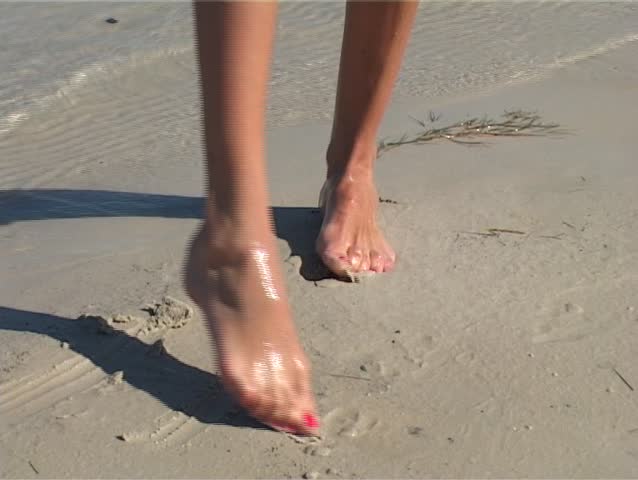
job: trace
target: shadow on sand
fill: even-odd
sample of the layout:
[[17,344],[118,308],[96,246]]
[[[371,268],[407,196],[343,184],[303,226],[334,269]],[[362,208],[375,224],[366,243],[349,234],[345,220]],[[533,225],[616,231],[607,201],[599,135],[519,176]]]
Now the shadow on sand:
[[[17,190],[0,190],[0,225],[7,225],[15,222],[75,218],[118,217],[148,217],[186,219],[203,219],[203,198],[187,196],[96,190],[45,189]],[[274,206],[272,212],[277,236],[287,242],[291,251],[291,256],[301,257],[300,273],[306,280],[315,281],[333,277],[323,265],[314,250],[314,243],[321,225],[321,216],[318,208],[300,207],[280,207]]]
[[[69,344],[72,350],[88,359],[107,374],[122,371],[126,382],[154,397],[173,410],[180,411],[205,423],[216,423],[238,426],[261,427],[257,422],[233,408],[231,399],[223,393],[220,381],[215,375],[186,364],[168,353],[161,355],[153,355],[148,345],[137,338],[118,331],[100,332],[99,322],[93,317],[74,319],[43,313],[0,307],[0,329],[41,334]],[[149,217],[187,219],[201,219],[203,214],[203,198],[197,197],[97,190],[42,189],[23,190],[0,190],[0,225],[8,225],[16,222],[76,218],[115,217]],[[316,208],[294,207],[272,207],[277,236],[289,244],[292,256],[299,256],[302,261],[300,272],[305,279],[313,281],[331,277],[314,252],[314,242],[320,227],[320,211]],[[210,395],[211,401],[204,409],[196,407],[203,396]]]
[[123,379],[132,386],[147,393],[172,410],[182,412],[207,424],[223,424],[241,427],[266,428],[240,411],[223,391],[220,380],[216,375],[186,364],[167,352],[159,353],[151,346],[137,338],[117,330],[108,330],[94,317],[81,317],[76,320],[59,316],[4,307],[0,307],[0,330],[41,334],[69,344],[69,349],[88,359],[106,374],[123,373]]

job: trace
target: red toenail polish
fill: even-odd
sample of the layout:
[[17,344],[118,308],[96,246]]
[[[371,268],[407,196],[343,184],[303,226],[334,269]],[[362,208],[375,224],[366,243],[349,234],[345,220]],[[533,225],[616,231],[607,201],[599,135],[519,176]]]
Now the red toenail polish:
[[310,413],[306,413],[303,418],[304,420],[304,424],[308,427],[312,428],[316,428],[320,425],[318,421],[314,415]]

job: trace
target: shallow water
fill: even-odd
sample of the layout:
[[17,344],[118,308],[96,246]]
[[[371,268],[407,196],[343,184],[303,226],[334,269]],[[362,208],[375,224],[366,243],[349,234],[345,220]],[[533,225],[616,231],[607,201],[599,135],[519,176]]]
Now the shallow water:
[[[0,8],[0,139],[35,115],[45,121],[54,112],[68,109],[81,101],[90,101],[93,92],[108,93],[111,97],[126,96],[129,102],[156,96],[155,114],[161,116],[192,115],[197,96],[197,87],[190,2],[97,3],[2,3]],[[398,84],[397,95],[418,95],[426,99],[470,93],[534,77],[581,59],[638,40],[638,4],[629,2],[451,2],[422,2],[407,56]],[[270,125],[289,125],[331,117],[343,21],[344,2],[281,2],[275,57],[273,63],[268,119]],[[117,24],[105,23],[107,17],[119,19]]]

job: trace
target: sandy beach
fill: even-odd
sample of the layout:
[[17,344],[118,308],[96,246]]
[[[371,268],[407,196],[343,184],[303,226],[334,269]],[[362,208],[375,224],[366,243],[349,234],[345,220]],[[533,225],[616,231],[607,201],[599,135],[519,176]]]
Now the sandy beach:
[[[203,185],[198,100],[189,4],[60,4],[40,13],[33,5],[1,4],[10,48],[28,48],[6,16],[44,26],[34,56],[0,53],[0,477],[4,478],[614,478],[638,478],[638,139],[635,114],[638,103],[638,9],[633,3],[518,3],[510,10],[491,2],[454,2],[460,18],[446,12],[444,1],[423,5],[396,93],[382,127],[382,138],[393,139],[420,131],[414,117],[433,129],[482,115],[498,118],[505,110],[528,109],[565,130],[565,135],[481,138],[483,145],[467,146],[444,140],[398,147],[382,155],[377,164],[381,222],[399,257],[396,272],[350,284],[325,277],[312,250],[320,219],[316,204],[323,177],[342,21],[342,5],[282,3],[268,114],[269,179],[280,253],[300,339],[313,365],[313,381],[322,422],[322,439],[301,439],[266,429],[237,409],[220,387],[204,324],[181,286],[182,255],[201,216]],[[117,28],[126,40],[100,39]],[[73,64],[65,45],[84,58]],[[110,60],[95,60],[107,50]],[[477,49],[461,48],[472,40]]]

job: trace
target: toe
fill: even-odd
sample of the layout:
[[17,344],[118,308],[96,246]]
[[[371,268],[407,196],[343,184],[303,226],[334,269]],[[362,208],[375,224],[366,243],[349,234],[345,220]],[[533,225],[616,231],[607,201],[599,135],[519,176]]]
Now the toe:
[[350,268],[348,257],[344,254],[332,252],[324,252],[321,256],[322,261],[327,268],[333,273],[338,276],[346,276],[347,272]]
[[288,397],[284,402],[279,402],[274,406],[270,417],[263,422],[277,430],[300,435],[317,435],[319,431],[319,422],[314,403],[310,396],[302,397]]
[[292,425],[294,425],[296,433],[303,435],[319,435],[320,427],[319,417],[312,397],[308,396],[309,397],[301,398],[296,407],[293,415],[291,419]]
[[371,252],[370,257],[370,270],[377,273],[382,273],[384,270],[384,265],[385,263],[382,255],[377,252]]
[[348,262],[350,266],[352,271],[357,272],[361,271],[362,264],[364,261],[364,255],[361,249],[355,247],[348,250]]
[[320,424],[318,416],[314,410],[307,410],[302,413],[302,426],[298,431],[306,435],[318,435],[320,430]]
[[370,255],[368,251],[364,251],[359,267],[359,272],[366,272],[370,271],[371,263]]

